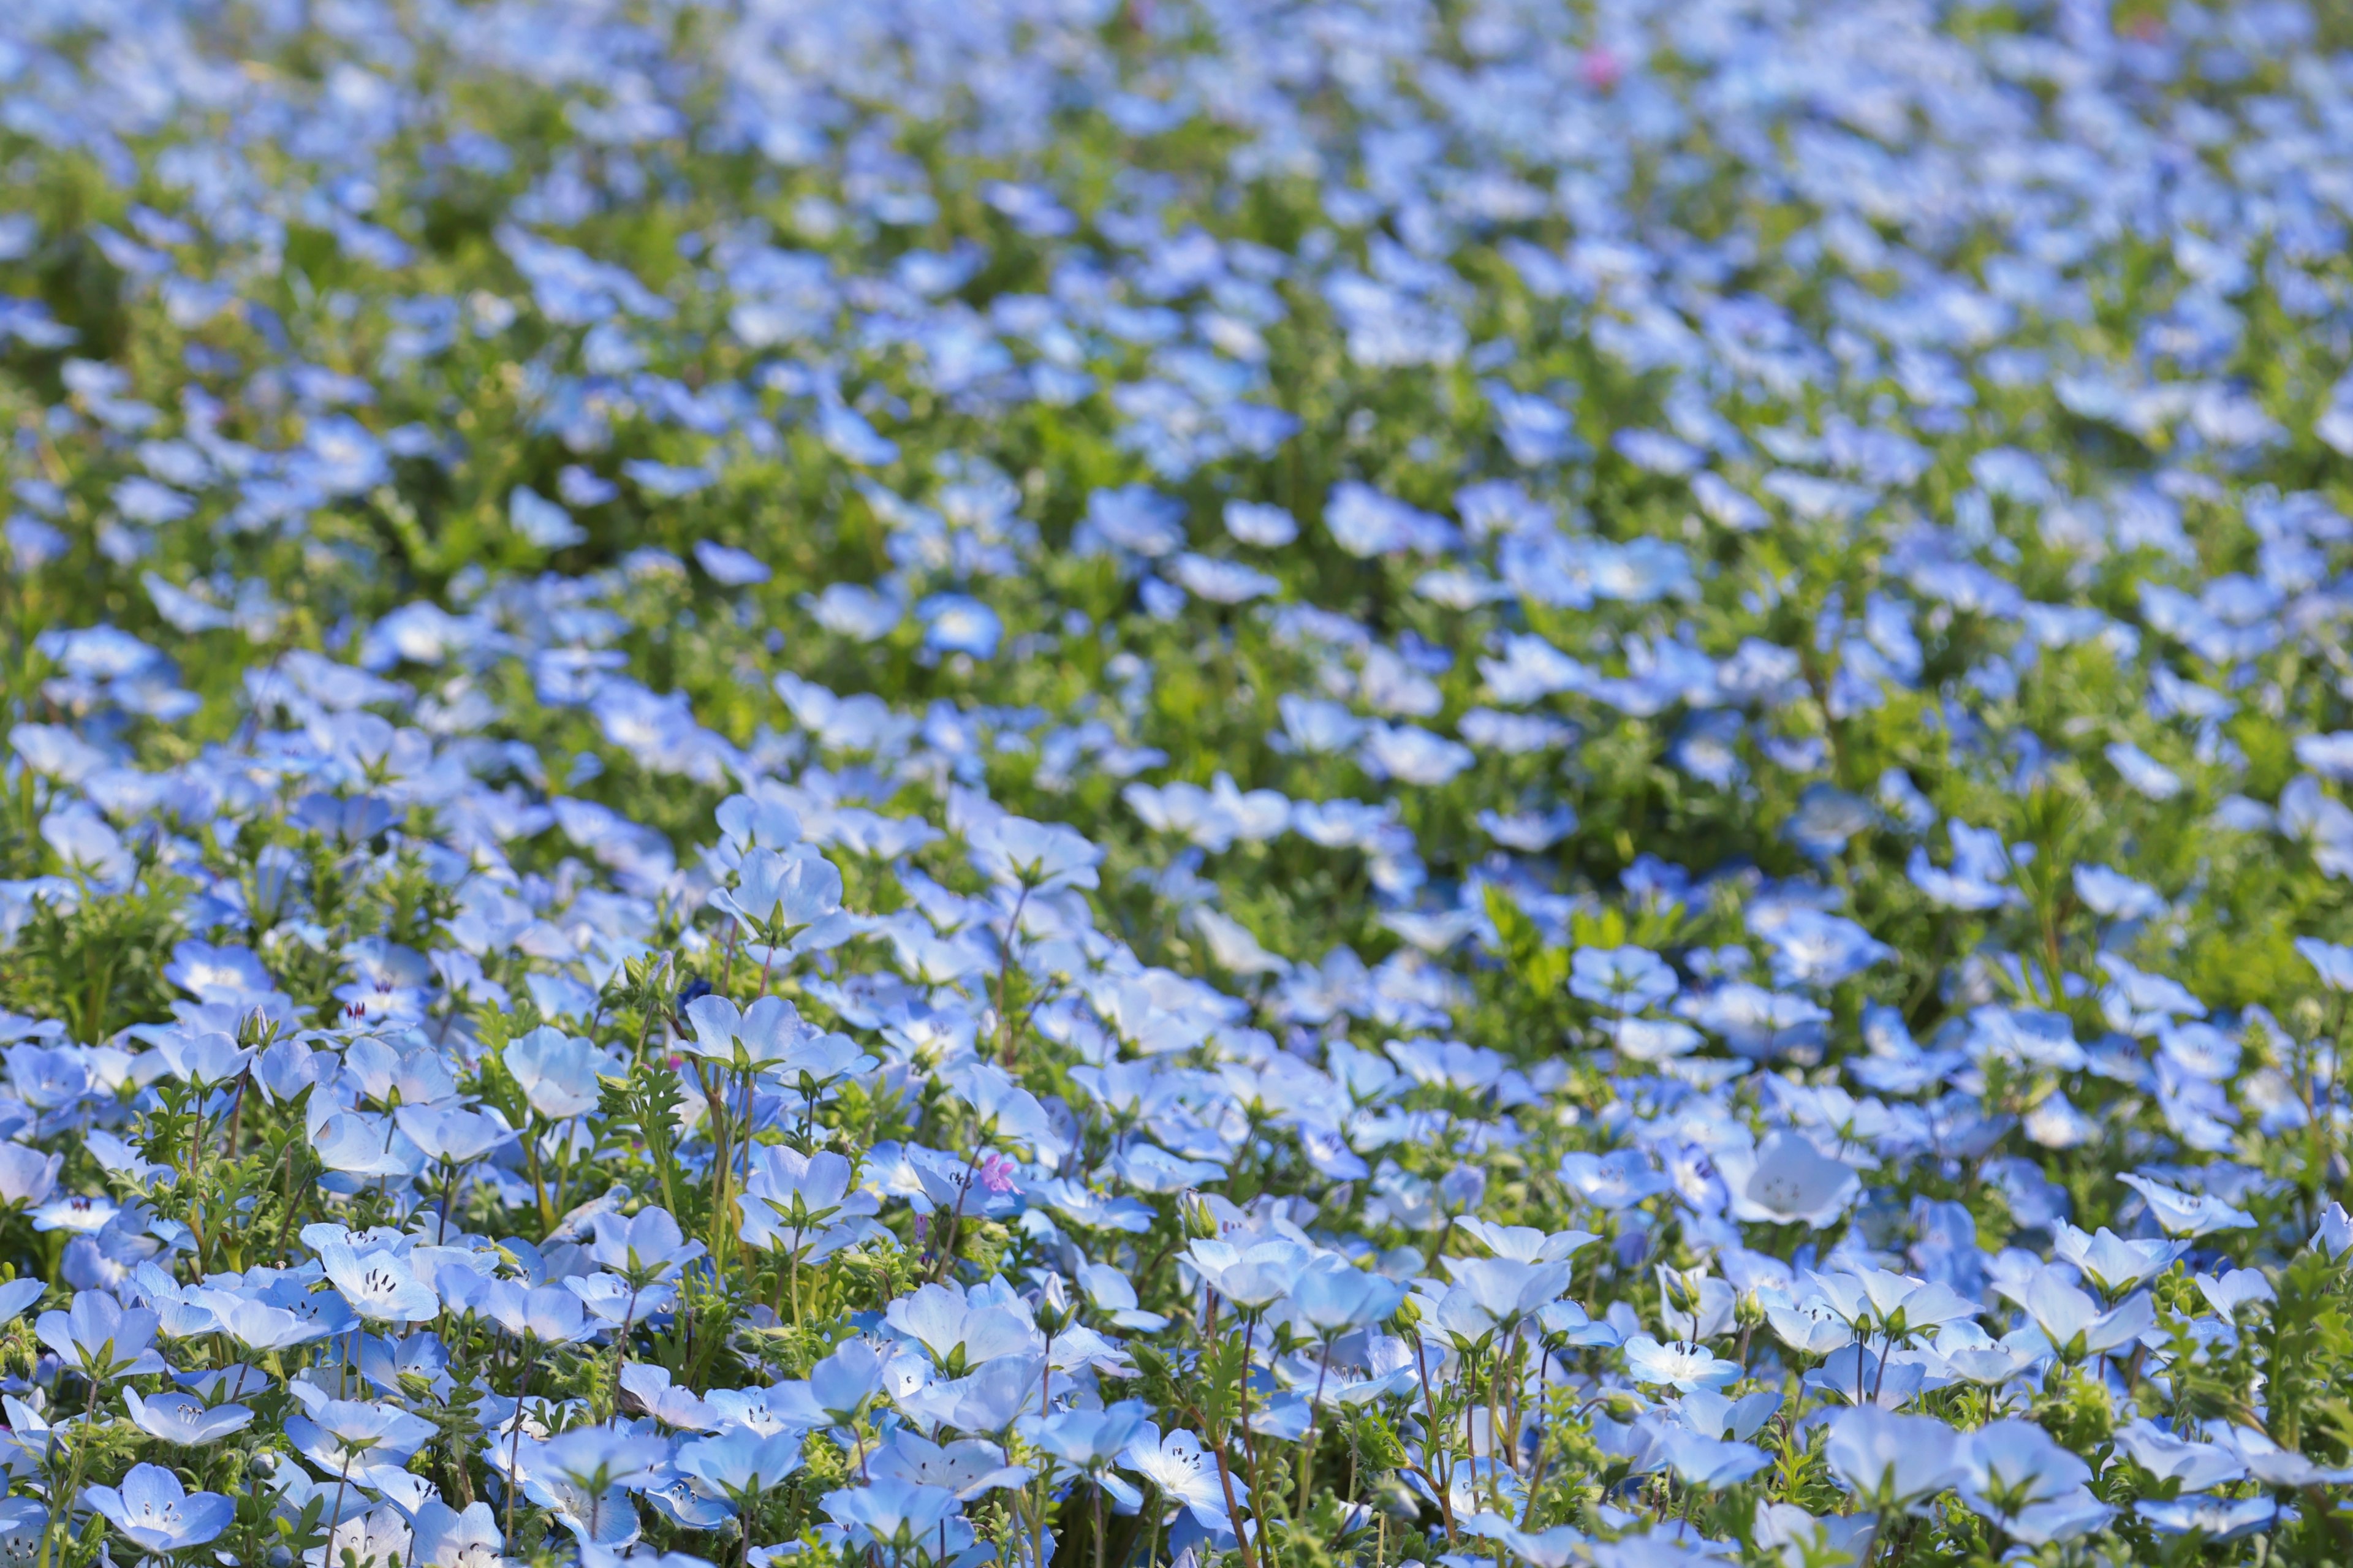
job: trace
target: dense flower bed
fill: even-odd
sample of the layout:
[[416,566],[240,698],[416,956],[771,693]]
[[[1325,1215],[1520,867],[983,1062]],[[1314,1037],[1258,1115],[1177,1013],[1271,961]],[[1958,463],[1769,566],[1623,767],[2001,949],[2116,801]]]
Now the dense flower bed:
[[5,795],[0,805],[1,1556],[13,1566],[615,1567],[1071,1568],[2272,1562],[2353,1560],[2353,1240],[2342,1051],[2353,984],[2353,33],[2337,7],[2084,0],[12,0],[0,14],[0,360]]

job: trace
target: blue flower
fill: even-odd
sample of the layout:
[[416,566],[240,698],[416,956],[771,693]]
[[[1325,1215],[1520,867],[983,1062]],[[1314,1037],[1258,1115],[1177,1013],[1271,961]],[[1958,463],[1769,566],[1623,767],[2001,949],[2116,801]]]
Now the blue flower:
[[207,1492],[187,1493],[175,1473],[163,1467],[143,1462],[132,1468],[118,1488],[93,1485],[85,1490],[84,1500],[133,1543],[150,1552],[162,1556],[206,1543],[221,1534],[235,1517],[235,1505],[227,1496]]

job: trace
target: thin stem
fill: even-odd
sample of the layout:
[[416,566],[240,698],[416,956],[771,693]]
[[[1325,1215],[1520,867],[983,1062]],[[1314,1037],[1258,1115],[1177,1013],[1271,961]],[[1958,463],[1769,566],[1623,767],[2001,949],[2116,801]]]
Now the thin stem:
[[437,1245],[446,1244],[448,1218],[458,1178],[459,1167],[455,1162],[445,1162],[447,1173],[440,1208]]
[[1238,1508],[1232,1488],[1232,1482],[1223,1441],[1215,1444],[1213,1452],[1229,1518],[1233,1526],[1243,1568],[1257,1568],[1257,1559],[1250,1546],[1248,1531]]
[[1095,1538],[1094,1542],[1095,1568],[1105,1568],[1105,1533],[1103,1490],[1099,1476],[1092,1489],[1092,1520]]
[[341,1510],[347,1488],[349,1472],[359,1450],[357,1447],[347,1447],[346,1458],[339,1480],[336,1501],[327,1522],[328,1534],[331,1542],[334,1531],[341,1522]]
[[538,1343],[535,1336],[526,1336],[527,1352],[518,1384],[514,1408],[508,1474],[505,1479],[505,1521],[502,1539],[510,1552],[513,1544],[513,1516],[516,1492],[520,1489],[517,1479],[523,1415],[523,1402],[527,1396],[528,1382],[535,1362]]
[[1328,1337],[1324,1341],[1319,1365],[1319,1374],[1311,1408],[1310,1421],[1300,1448],[1300,1472],[1294,1512],[1302,1516],[1305,1513],[1311,1489],[1321,1402],[1328,1372],[1331,1342]]
[[1271,1564],[1273,1560],[1268,1542],[1268,1505],[1262,1481],[1257,1466],[1254,1437],[1249,1426],[1249,1389],[1251,1367],[1251,1349],[1255,1325],[1255,1315],[1246,1315],[1244,1356],[1239,1390],[1240,1430],[1245,1463],[1255,1501],[1254,1510],[1259,1529],[1261,1552]]
[[[1419,1375],[1424,1395],[1426,1412],[1429,1417],[1428,1429],[1433,1440],[1439,1436],[1440,1426],[1436,1415],[1427,1363],[1424,1340],[1417,1332],[1413,1337]],[[1432,1487],[1437,1493],[1450,1543],[1456,1543],[1458,1537],[1451,1500],[1451,1476],[1449,1481]]]
[[633,1284],[624,1318],[617,1331],[612,1382],[612,1409],[617,1414],[621,1376],[630,1327],[634,1320],[634,1308],[640,1288]]
[[1008,1007],[1010,971],[1013,963],[1015,944],[1018,939],[1019,921],[1030,890],[1026,880],[1022,885],[1008,924],[997,984],[997,1010],[998,1016],[997,1058],[1000,1065],[1009,1065],[1013,1037],[1010,1017]]

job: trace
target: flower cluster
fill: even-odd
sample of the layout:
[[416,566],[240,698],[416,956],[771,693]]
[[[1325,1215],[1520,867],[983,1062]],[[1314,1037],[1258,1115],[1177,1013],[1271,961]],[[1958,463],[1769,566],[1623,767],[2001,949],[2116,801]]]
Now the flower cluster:
[[2353,995],[2352,30],[2325,5],[1691,0],[19,0],[0,8],[0,1556],[25,1568],[1213,1568],[2346,1562],[2353,1553],[2353,1106],[2341,1068]]

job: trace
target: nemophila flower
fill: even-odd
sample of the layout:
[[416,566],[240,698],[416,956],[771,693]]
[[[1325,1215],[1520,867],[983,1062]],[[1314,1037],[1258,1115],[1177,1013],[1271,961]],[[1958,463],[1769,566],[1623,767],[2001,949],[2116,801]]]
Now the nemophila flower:
[[1589,1003],[1620,1013],[1637,1013],[1672,998],[1680,987],[1672,971],[1653,952],[1637,946],[1610,949],[1580,949],[1573,956],[1570,986],[1571,994]]
[[2333,1259],[2341,1258],[2349,1248],[2353,1248],[2353,1218],[2339,1203],[2332,1202],[2321,1215],[2319,1226],[2307,1243]]
[[933,595],[917,604],[916,610],[925,626],[924,647],[937,653],[959,654],[981,660],[994,659],[1004,633],[1003,623],[995,609],[967,595],[947,594]]
[[1243,563],[1183,552],[1164,568],[1178,585],[1193,595],[1216,605],[1239,605],[1279,593],[1282,585],[1277,578]]
[[1473,755],[1467,747],[1412,724],[1395,726],[1376,722],[1367,729],[1359,755],[1365,766],[1377,775],[1408,784],[1432,787],[1447,784],[1472,764]]
[[[1403,1283],[1352,1268],[1318,1266],[1305,1269],[1282,1301],[1285,1315],[1326,1340],[1345,1331],[1387,1320],[1408,1293]],[[1125,1293],[1133,1302],[1133,1289]]]
[[244,1070],[255,1053],[248,1047],[241,1047],[234,1037],[218,1032],[190,1032],[175,1030],[164,1032],[158,1044],[158,1052],[173,1077],[199,1088],[234,1081]]
[[1812,1142],[1795,1132],[1772,1133],[1755,1151],[1736,1150],[1720,1152],[1715,1158],[1736,1217],[1821,1227],[1845,1210],[1860,1189],[1860,1178],[1851,1166],[1820,1152]]
[[2114,953],[2102,953],[2098,964],[2110,982],[2098,993],[2102,1012],[2110,1026],[2129,1035],[2144,1038],[2166,1025],[2182,1017],[2203,1017],[2207,1007],[2176,980],[2138,971]]
[[1712,1437],[1679,1426],[1669,1429],[1662,1440],[1662,1451],[1668,1468],[1687,1485],[1717,1489],[1736,1485],[1768,1466],[1772,1460],[1763,1450],[1748,1443]]
[[1608,1021],[1607,1037],[1620,1056],[1635,1063],[1658,1063],[1687,1055],[1702,1047],[1704,1037],[1688,1024],[1667,1019],[1620,1018]]
[[1864,1502],[1874,1507],[1915,1510],[1927,1500],[1967,1477],[1956,1432],[1932,1417],[1892,1414],[1869,1405],[1841,1412],[1831,1420],[1823,1454],[1834,1476]]
[[515,1132],[495,1110],[478,1110],[457,1107],[402,1106],[394,1113],[397,1128],[429,1159],[450,1166],[472,1163],[515,1139]]
[[2123,1239],[2103,1226],[2094,1237],[2061,1220],[2053,1230],[2053,1256],[2074,1265],[2100,1289],[2114,1298],[2163,1270],[2189,1249],[2186,1242],[2152,1238]]
[[0,1203],[37,1207],[44,1204],[54,1192],[63,1163],[62,1152],[47,1153],[16,1142],[0,1143]]
[[39,1543],[49,1525],[50,1512],[44,1502],[30,1498],[11,1498],[0,1500],[0,1552],[13,1566],[37,1563]]
[[1482,1505],[1500,1501],[1507,1511],[1517,1516],[1524,1511],[1526,1496],[1525,1481],[1500,1461],[1482,1456],[1462,1461],[1445,1473],[1443,1492],[1430,1482],[1426,1465],[1419,1462],[1404,1472],[1409,1489],[1434,1504],[1440,1502],[1459,1519],[1469,1516]]
[[1557,1173],[1564,1184],[1584,1201],[1605,1212],[1623,1209],[1671,1189],[1672,1181],[1655,1168],[1639,1150],[1620,1150],[1602,1156],[1576,1151],[1563,1156]]
[[2348,1473],[2344,1468],[2321,1467],[2298,1452],[2283,1448],[2261,1429],[2242,1425],[2209,1429],[2220,1446],[2230,1449],[2254,1479],[2274,1486],[2301,1487],[2345,1484]]
[[1676,1421],[1702,1436],[1746,1440],[1762,1426],[1782,1404],[1782,1395],[1771,1390],[1760,1391],[1734,1400],[1714,1391],[1702,1389],[1686,1391],[1674,1408]]
[[2163,1429],[2143,1418],[2118,1426],[2116,1436],[2118,1451],[2161,1480],[2177,1481],[2183,1491],[2200,1491],[2240,1479],[2245,1473],[2244,1461],[2232,1447],[2198,1440]]
[[1686,1390],[1724,1387],[1742,1375],[1740,1364],[1718,1358],[1701,1345],[1681,1342],[1666,1345],[1644,1334],[1629,1337],[1622,1346],[1629,1375],[1638,1383]]
[[414,1533],[408,1522],[395,1507],[385,1506],[358,1512],[332,1525],[324,1542],[305,1553],[302,1560],[308,1568],[331,1568],[352,1563],[381,1568],[396,1561],[406,1561],[414,1550]]
[[1672,1338],[1694,1341],[1715,1337],[1730,1331],[1739,1304],[1731,1283],[1710,1276],[1703,1269],[1675,1270],[1660,1264],[1655,1268],[1660,1289],[1660,1314],[1662,1325]]
[[2035,1343],[2037,1331],[2019,1331],[2001,1342],[1984,1344],[1965,1343],[1948,1347],[1940,1344],[1937,1351],[1945,1370],[1958,1380],[1995,1389],[2009,1383],[2035,1363],[2042,1346]]
[[[1801,1061],[1815,1059],[1823,1047],[1828,1011],[1811,1000],[1791,993],[1772,991],[1745,981],[1728,981],[1695,995],[1685,995],[1676,1002],[1674,1010],[1711,1033],[1716,1034],[1738,1055],[1761,1059],[1787,1057]],[[1672,1043],[1677,1037],[1633,1034],[1620,1027],[1620,1039],[1633,1037],[1656,1049]]]
[[234,1403],[209,1405],[188,1394],[174,1393],[158,1394],[143,1400],[135,1390],[125,1390],[124,1398],[133,1422],[152,1436],[169,1443],[185,1446],[208,1446],[248,1426],[254,1419],[253,1410]]
[[501,1054],[501,1063],[523,1092],[533,1110],[550,1120],[560,1121],[592,1110],[599,1100],[598,1068],[602,1065],[592,1042],[544,1025],[510,1041]]
[[765,1434],[792,1427],[806,1431],[827,1423],[827,1415],[811,1396],[806,1381],[764,1389],[712,1389],[705,1403],[724,1422]]
[[948,1489],[893,1479],[828,1492],[819,1501],[827,1515],[849,1531],[852,1542],[903,1549],[918,1542],[957,1513],[960,1502]]
[[2335,991],[2353,991],[2353,947],[2327,943],[2310,937],[2299,937],[2294,941],[2294,948],[2316,971],[2323,984]]
[[953,1376],[1000,1356],[1029,1353],[1039,1348],[1042,1339],[1034,1324],[1007,1305],[975,1303],[963,1291],[943,1285],[925,1285],[891,1303],[884,1315],[889,1326],[929,1350],[937,1363]]
[[1228,500],[1222,509],[1222,520],[1227,531],[1240,543],[1266,549],[1278,549],[1292,542],[1298,535],[1296,521],[1280,507],[1245,500]]
[[458,1511],[438,1500],[427,1500],[415,1510],[411,1520],[413,1560],[424,1568],[500,1568],[503,1543],[494,1512],[488,1502],[479,1500]]
[[1883,1355],[1862,1343],[1849,1343],[1831,1352],[1820,1366],[1806,1373],[1802,1385],[1844,1404],[1894,1410],[1912,1403],[1922,1391],[1929,1367],[1918,1361],[1896,1361],[1894,1352]]
[[2130,1296],[2119,1305],[2104,1312],[2091,1296],[2065,1282],[2061,1276],[2047,1268],[2037,1269],[2021,1287],[1996,1286],[2017,1300],[2045,1335],[2054,1352],[2069,1362],[2112,1352],[2130,1343],[2155,1325],[2155,1310],[2146,1292]]
[[741,1011],[725,998],[701,995],[689,1004],[686,1010],[693,1029],[692,1039],[681,1043],[691,1052],[744,1070],[773,1070],[780,1068],[818,1034],[803,1021],[790,1002],[779,997],[763,997]]
[[853,1422],[867,1405],[891,1383],[891,1368],[872,1345],[862,1340],[848,1341],[812,1366],[807,1386],[810,1401],[841,1425]]
[[1860,1563],[1865,1560],[1881,1521],[1872,1513],[1818,1518],[1791,1504],[1758,1500],[1754,1516],[1755,1539],[1760,1547],[1778,1553],[1785,1563],[1828,1560]]
[[2031,1422],[2006,1418],[1968,1432],[1960,1446],[1960,1462],[1964,1474],[1958,1488],[1970,1507],[1986,1518],[1999,1521],[2017,1517],[2029,1509],[2072,1496],[2091,1481],[2090,1467]]
[[644,1363],[633,1363],[622,1368],[617,1380],[628,1411],[649,1416],[661,1425],[683,1430],[708,1431],[719,1428],[724,1419],[688,1389],[674,1385],[668,1369]]
[[1565,1568],[1577,1559],[1576,1552],[1589,1538],[1571,1525],[1558,1525],[1531,1533],[1516,1527],[1513,1521],[1491,1510],[1482,1510],[1459,1521],[1461,1531],[1475,1538],[1496,1541],[1507,1548],[1515,1557],[1534,1564],[1535,1568]]
[[709,1568],[706,1560],[683,1552],[663,1552],[639,1544],[618,1549],[590,1539],[578,1542],[581,1561],[585,1568]]
[[1857,1271],[1803,1271],[1790,1288],[1800,1310],[1810,1316],[1826,1316],[1850,1327],[1856,1334],[1901,1339],[1930,1331],[1946,1322],[1968,1318],[1978,1310],[1944,1286],[1866,1268]]
[[2208,1542],[2228,1542],[2269,1526],[2279,1514],[2279,1505],[2272,1499],[2262,1496],[2229,1500],[2202,1496],[2192,1496],[2168,1500],[2143,1499],[2135,1503],[2135,1511],[2158,1531],[2171,1536],[2196,1532]]
[[2102,753],[2128,788],[2151,800],[2162,802],[2171,799],[2184,788],[2180,776],[2127,741],[2112,742]]
[[2117,1178],[2139,1193],[2160,1226],[2170,1235],[2193,1238],[2222,1230],[2249,1227],[2255,1223],[2251,1215],[2211,1194],[2185,1193],[2137,1173],[2127,1173]]
[[818,1261],[852,1242],[859,1233],[853,1222],[879,1212],[879,1201],[871,1193],[851,1187],[852,1173],[848,1161],[828,1150],[810,1156],[779,1145],[762,1149],[745,1185],[743,1238],[754,1247],[777,1248],[807,1261]]
[[[1082,1261],[1075,1270],[1075,1279],[1090,1303],[1115,1326],[1152,1332],[1166,1327],[1169,1320],[1163,1314],[1143,1310],[1133,1281],[1114,1266]],[[1346,1299],[1345,1286],[1341,1294],[1345,1304],[1352,1309],[1357,1304]],[[1308,1318],[1321,1326],[1324,1318]],[[1333,1311],[1327,1308],[1323,1317],[1332,1317]]]
[[306,1384],[290,1384],[304,1414],[287,1416],[285,1431],[298,1451],[322,1469],[338,1476],[353,1473],[354,1466],[399,1468],[436,1432],[430,1423],[393,1406],[364,1400],[335,1399]]
[[2077,894],[2092,910],[2105,917],[2126,921],[2148,919],[2168,908],[2165,900],[2152,887],[2105,866],[2078,865],[2070,873]]
[[1534,1262],[1506,1256],[1486,1258],[1450,1258],[1445,1261],[1450,1277],[1486,1311],[1501,1321],[1509,1322],[1537,1310],[1559,1297],[1567,1289],[1573,1268],[1565,1258]]
[[675,1219],[664,1209],[651,1206],[627,1219],[609,1212],[594,1215],[595,1240],[589,1251],[596,1262],[632,1279],[665,1279],[704,1252],[702,1243],[684,1238]]
[[675,1461],[678,1469],[740,1504],[747,1503],[764,1491],[782,1484],[802,1463],[800,1434],[784,1431],[764,1436],[744,1428],[733,1428],[716,1436],[688,1443],[679,1449]]
[[657,1437],[616,1427],[589,1426],[571,1428],[543,1442],[525,1446],[526,1489],[536,1501],[553,1510],[579,1540],[616,1546],[634,1538],[639,1526],[626,1489],[649,1478],[652,1469],[668,1456],[668,1445]]
[[1122,1401],[1118,1405],[1100,1410],[1068,1410],[1022,1417],[1019,1425],[1022,1435],[1050,1459],[1064,1468],[1103,1478],[1108,1490],[1132,1508],[1142,1500],[1123,1482],[1103,1476],[1104,1468],[1116,1460],[1143,1427],[1146,1407],[1137,1401]]
[[1196,1240],[1187,1247],[1182,1257],[1211,1289],[1234,1305],[1246,1310],[1265,1307],[1284,1294],[1310,1262],[1306,1248],[1286,1240],[1271,1240],[1241,1248],[1222,1241]]
[[1752,908],[1750,928],[1771,946],[1776,984],[1826,987],[1840,984],[1894,957],[1894,950],[1873,937],[1862,926],[1841,916],[1800,906],[1774,909],[1767,918]]
[[1867,802],[1826,784],[1808,785],[1782,832],[1814,861],[1827,861],[1840,852],[1851,838],[1873,826],[1877,815]]
[[807,602],[811,615],[828,631],[868,644],[888,636],[902,620],[906,609],[901,601],[862,584],[833,583]]
[[1184,1509],[1203,1530],[1231,1531],[1235,1526],[1229,1510],[1228,1495],[1234,1509],[1250,1506],[1249,1489],[1240,1475],[1221,1476],[1215,1460],[1194,1433],[1176,1428],[1164,1434],[1156,1425],[1146,1420],[1133,1434],[1118,1458],[1120,1467],[1142,1479],[1165,1504]]
[[1007,1466],[1003,1450],[994,1443],[970,1437],[939,1445],[903,1428],[871,1455],[867,1468],[870,1476],[945,1489],[965,1500],[1004,1487],[1018,1486],[1032,1478],[1029,1466]]
[[1000,1068],[980,1061],[954,1064],[942,1077],[955,1097],[967,1106],[978,1122],[983,1135],[1029,1145],[1043,1155],[1058,1156],[1068,1146],[1065,1135],[1037,1098]]
[[1932,866],[1924,848],[1915,848],[1905,868],[1908,879],[1934,902],[1955,910],[1983,910],[1997,908],[2021,897],[2008,882],[2021,856],[2031,858],[2031,847],[2006,847],[1999,834],[1956,820],[1947,824],[1953,854],[1949,871]]
[[221,1331],[258,1354],[286,1350],[333,1334],[353,1321],[354,1316],[338,1293],[332,1298],[340,1310],[332,1314],[320,1310],[302,1312],[230,1290],[205,1290],[196,1298]]
[[1092,888],[1097,885],[1096,869],[1103,851],[1070,827],[1057,824],[1043,824],[1007,815],[984,818],[965,835],[976,869],[1003,885],[1043,891],[1063,887]]
[[746,853],[737,869],[736,887],[712,892],[712,905],[736,917],[748,932],[786,940],[840,910],[842,883],[839,871],[829,861],[803,847],[789,852],[755,848]]
[[100,1291],[78,1290],[69,1310],[43,1312],[36,1323],[36,1336],[68,1366],[97,1381],[163,1372],[167,1368],[160,1354],[151,1348],[160,1322],[156,1313],[144,1308],[125,1308],[112,1296]]
[[143,1463],[134,1466],[118,1487],[92,1486],[84,1493],[84,1500],[128,1540],[149,1553],[164,1555],[206,1543],[222,1534],[235,1517],[235,1505],[227,1497],[207,1491],[187,1492],[176,1474],[162,1466]]
[[386,1248],[361,1254],[347,1241],[331,1240],[321,1250],[320,1260],[327,1279],[360,1317],[368,1321],[404,1323],[427,1321],[440,1314],[440,1300],[432,1287],[417,1279],[406,1262]]
[[53,1198],[30,1209],[35,1230],[45,1232],[60,1230],[87,1236],[101,1231],[115,1219],[121,1209],[110,1199],[94,1195],[70,1194]]

